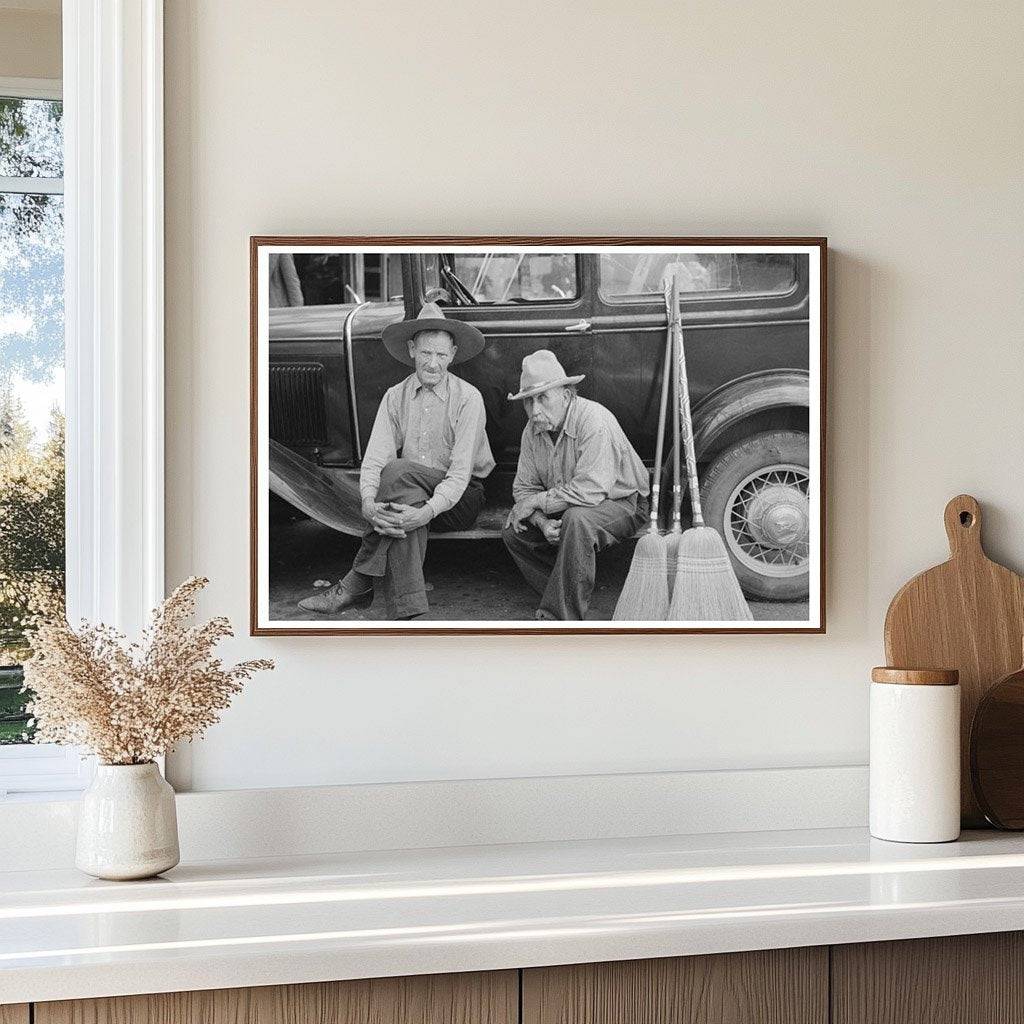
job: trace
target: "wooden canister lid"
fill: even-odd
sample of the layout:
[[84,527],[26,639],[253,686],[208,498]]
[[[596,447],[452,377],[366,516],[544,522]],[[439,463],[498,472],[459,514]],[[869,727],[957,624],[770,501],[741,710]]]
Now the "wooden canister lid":
[[873,682],[878,683],[914,685],[935,685],[940,686],[957,685],[959,681],[959,671],[955,669],[921,668],[911,669],[888,667],[876,667],[872,669],[871,678]]

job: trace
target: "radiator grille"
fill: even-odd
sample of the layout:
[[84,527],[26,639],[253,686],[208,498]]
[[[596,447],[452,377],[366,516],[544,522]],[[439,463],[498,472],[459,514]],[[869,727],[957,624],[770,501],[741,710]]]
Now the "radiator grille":
[[269,393],[270,437],[282,443],[296,445],[324,445],[327,441],[327,422],[324,377],[324,367],[317,363],[273,363],[270,368]]

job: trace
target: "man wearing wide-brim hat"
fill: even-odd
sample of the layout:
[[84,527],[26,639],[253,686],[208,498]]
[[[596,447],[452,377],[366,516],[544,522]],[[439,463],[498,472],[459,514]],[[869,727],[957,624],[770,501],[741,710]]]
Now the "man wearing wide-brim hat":
[[415,368],[413,373],[385,393],[375,419],[360,471],[362,511],[368,527],[350,572],[337,584],[298,603],[305,610],[334,615],[351,607],[364,608],[372,604],[378,582],[384,592],[388,619],[410,619],[428,611],[423,569],[429,529],[440,532],[470,529],[484,506],[483,481],[495,465],[485,430],[485,409],[481,394],[473,385],[448,372],[448,367],[475,357],[484,347],[484,337],[475,326],[447,318],[435,303],[426,303],[416,319],[389,325],[382,334],[383,347],[392,357]]
[[647,470],[612,413],[599,403],[579,396],[575,387],[585,376],[568,374],[552,351],[540,350],[524,357],[519,392],[507,395],[510,401],[523,401],[528,420],[523,435],[513,490],[514,504],[503,531],[503,540],[527,581],[541,596],[536,619],[579,620],[585,619],[595,580],[597,552],[634,535],[646,520]]

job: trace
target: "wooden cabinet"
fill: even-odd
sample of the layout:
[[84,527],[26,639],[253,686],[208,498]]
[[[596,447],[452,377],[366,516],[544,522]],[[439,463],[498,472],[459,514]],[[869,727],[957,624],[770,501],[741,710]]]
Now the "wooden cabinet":
[[816,947],[535,969],[522,972],[522,1024],[760,1024],[825,1024],[828,1020],[828,949]]
[[1024,1024],[1024,933],[1017,932],[832,946],[832,1024]]
[[0,1024],[139,1024],[1024,1024],[1024,932],[736,953],[489,972],[165,994],[35,1004],[33,1017],[26,1006],[0,1006]]
[[518,1017],[518,971],[503,971],[496,972],[427,976],[360,981],[234,989],[42,1003],[35,1005],[34,1024],[516,1024]]

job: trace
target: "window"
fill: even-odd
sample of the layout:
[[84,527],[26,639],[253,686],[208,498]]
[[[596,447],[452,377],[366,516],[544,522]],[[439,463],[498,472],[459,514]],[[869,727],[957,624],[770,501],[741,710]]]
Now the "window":
[[26,713],[20,664],[29,655],[24,626],[32,614],[63,610],[65,581],[64,436],[64,334],[63,313],[64,237],[62,104],[59,100],[0,96],[0,746],[18,745],[31,738],[31,724]]
[[614,302],[630,301],[662,294],[665,273],[676,273],[681,293],[697,296],[717,296],[786,294],[796,286],[796,255],[779,253],[603,253],[600,258],[600,294],[604,300]]
[[[34,546],[23,564],[31,573],[55,572],[61,577],[69,617],[105,623],[137,637],[149,612],[164,595],[163,273],[163,114],[162,13],[159,3],[104,4],[63,0],[63,81],[0,78],[4,115],[0,141],[4,162],[0,179],[0,370],[21,388],[14,396],[44,424],[53,403],[66,390],[66,474],[54,474],[46,503],[35,506],[56,527],[65,489],[69,497],[63,538],[35,522]],[[38,744],[0,744],[0,799],[43,799],[88,785],[94,762],[74,749]],[[8,650],[17,638],[16,628],[3,638]],[[46,440],[35,433],[33,451],[38,454]],[[66,564],[55,557],[60,544],[67,551]],[[45,536],[54,541],[40,554]],[[9,702],[0,714],[13,715]],[[20,732],[25,724],[6,722]]]
[[451,258],[454,273],[478,303],[527,303],[547,301],[562,301],[575,298],[578,294],[575,255],[567,253],[537,254],[517,253],[489,253],[485,254],[456,254]]
[[311,253],[271,253],[269,266],[270,306],[309,306],[387,301],[402,297],[402,282],[400,254],[367,252],[347,254]]

